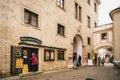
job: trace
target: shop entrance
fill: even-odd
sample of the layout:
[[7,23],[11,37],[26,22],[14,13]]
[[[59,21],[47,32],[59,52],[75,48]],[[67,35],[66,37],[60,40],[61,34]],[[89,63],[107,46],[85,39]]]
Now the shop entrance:
[[[29,59],[32,57],[32,53],[35,53],[38,59],[38,48],[33,48],[25,47],[15,46],[11,46],[11,65],[10,63],[11,68],[10,69],[11,75],[17,75],[21,73],[28,72],[32,71],[32,61]],[[38,71],[38,67],[37,65],[37,69]]]
[[[34,48],[22,47],[23,59],[23,64],[26,65],[24,64],[28,65],[28,72],[32,71],[32,60],[29,59],[32,57],[32,53],[35,53],[38,59],[38,49],[36,48]],[[38,71],[38,67],[37,65],[37,69]]]

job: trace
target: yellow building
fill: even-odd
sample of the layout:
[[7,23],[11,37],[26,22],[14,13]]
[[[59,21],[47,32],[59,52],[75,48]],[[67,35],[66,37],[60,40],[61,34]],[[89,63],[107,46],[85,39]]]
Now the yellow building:
[[[81,55],[82,59],[82,65],[83,65],[85,61],[84,62],[85,57],[93,51],[93,30],[94,26],[98,23],[98,6],[101,2],[98,0],[19,0],[21,1],[15,0],[1,0],[0,3],[0,56],[0,72],[5,73],[7,73],[11,75],[14,75],[22,73],[23,67],[21,67],[21,65],[25,66],[27,64],[28,66],[28,72],[32,71],[31,70],[31,61],[29,60],[31,57],[31,53],[35,53],[38,57],[39,62],[38,67],[38,71],[42,72],[44,71],[62,69],[67,68],[71,68],[73,64],[72,59],[73,53],[77,55],[77,56]],[[27,67],[25,67],[24,71],[27,71],[26,69]],[[18,68],[18,66],[20,67],[22,68]],[[22,58],[23,62],[21,60]]]

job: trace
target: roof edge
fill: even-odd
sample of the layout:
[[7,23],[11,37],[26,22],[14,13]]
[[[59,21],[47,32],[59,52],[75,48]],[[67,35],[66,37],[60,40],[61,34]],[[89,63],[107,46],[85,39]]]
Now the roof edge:
[[101,4],[101,1],[100,0],[96,0],[97,3],[100,4]]
[[120,11],[120,7],[113,9],[109,14],[112,20],[114,19],[112,17],[115,12]]

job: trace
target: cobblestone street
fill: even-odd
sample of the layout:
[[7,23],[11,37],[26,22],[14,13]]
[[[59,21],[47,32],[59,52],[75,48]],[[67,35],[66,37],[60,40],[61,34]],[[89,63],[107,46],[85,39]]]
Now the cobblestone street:
[[57,72],[51,72],[39,74],[25,77],[23,77],[20,79],[13,79],[9,78],[5,79],[0,79],[3,80],[87,80],[85,79],[90,78],[96,80],[120,80],[120,74],[117,74],[113,69],[113,67],[108,66],[110,67],[96,66],[86,67],[88,66],[84,67],[83,67],[76,70],[70,69],[72,70],[58,71],[60,72],[55,71]]

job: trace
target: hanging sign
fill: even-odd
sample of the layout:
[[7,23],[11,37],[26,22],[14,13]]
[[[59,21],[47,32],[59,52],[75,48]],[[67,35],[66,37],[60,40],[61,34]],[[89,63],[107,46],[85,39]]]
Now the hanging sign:
[[31,37],[26,36],[28,37],[26,37],[25,35],[24,37],[20,37],[20,40],[26,42],[34,42],[40,45],[41,43],[42,45],[42,41],[38,39]]

